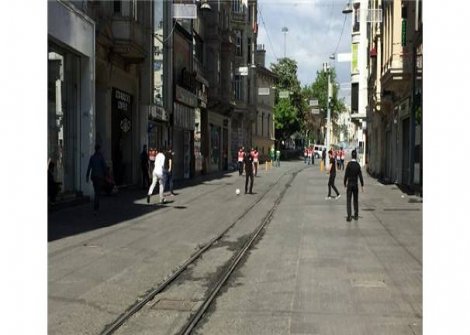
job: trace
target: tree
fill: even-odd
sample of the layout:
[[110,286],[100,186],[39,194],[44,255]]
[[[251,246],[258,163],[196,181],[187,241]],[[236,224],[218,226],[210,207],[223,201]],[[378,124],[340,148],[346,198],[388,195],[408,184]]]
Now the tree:
[[[291,135],[300,130],[303,120],[302,114],[306,107],[302,97],[300,82],[297,77],[297,62],[289,58],[281,58],[277,64],[271,64],[271,71],[278,76],[277,85],[278,89],[276,93],[274,112],[274,116],[276,132],[276,138],[282,140],[288,139]],[[289,98],[279,98],[279,91],[289,91]]]
[[[307,129],[305,130],[313,130],[312,127],[316,126],[323,127],[326,123],[328,96],[328,73],[324,70],[317,72],[315,81],[309,86],[305,86],[302,90],[302,95],[305,102],[313,98],[319,101],[318,102],[320,112],[319,116],[316,118],[317,122],[312,121],[312,116],[308,113],[304,113],[304,121],[303,123]],[[333,67],[330,71],[330,79],[333,89],[332,99],[330,104],[331,116],[333,127],[333,131],[336,135],[341,129],[337,123],[339,113],[345,110],[344,101],[339,99],[338,96],[339,89],[336,80],[336,73]]]

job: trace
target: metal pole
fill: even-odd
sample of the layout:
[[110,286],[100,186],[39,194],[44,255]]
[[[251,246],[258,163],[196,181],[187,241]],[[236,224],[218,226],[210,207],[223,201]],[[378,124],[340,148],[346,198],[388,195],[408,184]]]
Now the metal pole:
[[[327,152],[327,154],[330,149],[330,137],[331,117],[330,103],[331,99],[331,89],[330,74],[330,70],[329,65],[327,62],[325,65],[328,77],[328,89],[327,110],[327,114],[326,143],[325,143]],[[325,164],[326,166],[326,161]]]
[[284,58],[286,58],[286,33],[284,33]]
[[284,58],[286,58],[286,35],[288,31],[288,28],[287,27],[283,27],[282,30],[282,31],[284,34]]

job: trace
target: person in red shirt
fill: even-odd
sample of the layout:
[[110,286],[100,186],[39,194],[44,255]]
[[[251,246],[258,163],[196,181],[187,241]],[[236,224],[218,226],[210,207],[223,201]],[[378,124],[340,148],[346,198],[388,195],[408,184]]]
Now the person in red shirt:
[[243,173],[243,163],[245,155],[244,151],[244,147],[242,145],[239,149],[238,154],[238,163],[239,175],[240,177]]
[[258,167],[259,163],[259,154],[258,149],[256,146],[252,151],[251,153],[253,158],[254,176],[257,176]]

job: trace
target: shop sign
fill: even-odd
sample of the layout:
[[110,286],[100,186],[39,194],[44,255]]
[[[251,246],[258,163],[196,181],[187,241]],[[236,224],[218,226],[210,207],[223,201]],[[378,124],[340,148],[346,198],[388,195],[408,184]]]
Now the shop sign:
[[131,110],[131,103],[132,99],[131,95],[118,89],[114,88],[113,89],[113,101],[117,109],[121,111],[127,112]]
[[159,106],[151,105],[152,106],[147,106],[149,114],[149,119],[152,120],[168,121],[169,119],[167,111],[163,108]]
[[176,85],[176,93],[175,97],[177,101],[191,107],[197,107],[197,96],[191,92],[185,89],[178,85]]
[[121,120],[120,125],[121,130],[125,133],[128,133],[131,129],[131,121],[126,117],[125,117]]
[[175,126],[185,129],[190,130],[194,130],[195,126],[195,109],[186,106],[175,102],[174,104],[173,121]]

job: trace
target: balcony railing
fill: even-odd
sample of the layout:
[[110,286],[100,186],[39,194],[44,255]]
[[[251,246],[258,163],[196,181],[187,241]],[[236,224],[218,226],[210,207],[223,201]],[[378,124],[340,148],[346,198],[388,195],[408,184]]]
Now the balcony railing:
[[114,39],[114,44],[113,49],[130,63],[138,63],[142,62],[146,55],[144,45],[145,45],[143,28],[139,23],[127,17],[114,17],[112,21],[112,31]]

